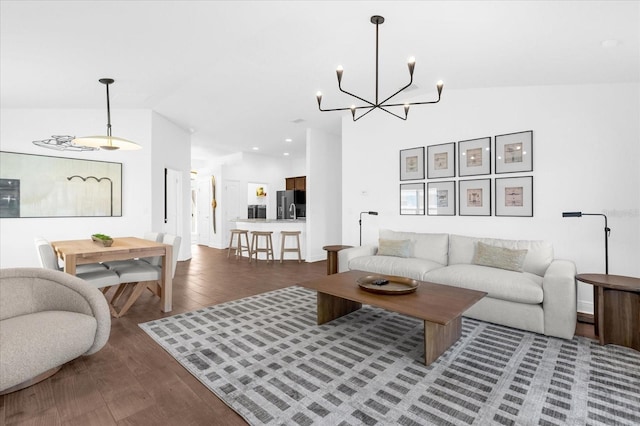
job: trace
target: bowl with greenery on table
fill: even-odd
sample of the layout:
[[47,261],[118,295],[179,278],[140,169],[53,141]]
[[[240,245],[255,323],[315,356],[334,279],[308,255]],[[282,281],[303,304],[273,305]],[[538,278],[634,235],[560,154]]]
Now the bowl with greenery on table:
[[110,247],[113,243],[114,240],[109,236],[104,234],[93,234],[92,236],[91,234],[91,239],[95,242],[101,244],[106,247]]

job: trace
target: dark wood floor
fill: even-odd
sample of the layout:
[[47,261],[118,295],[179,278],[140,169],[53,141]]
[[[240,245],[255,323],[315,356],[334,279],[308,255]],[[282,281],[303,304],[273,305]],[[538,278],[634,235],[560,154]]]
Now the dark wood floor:
[[[174,281],[173,311],[168,314],[161,313],[159,299],[150,293],[143,295],[123,318],[113,320],[110,339],[106,346],[94,355],[78,359],[67,364],[54,376],[32,387],[0,397],[0,425],[76,425],[80,426],[127,425],[246,425],[243,420],[181,366],[138,327],[139,323],[293,285],[300,281],[326,275],[326,262],[306,263],[299,264],[294,261],[267,264],[263,261],[249,264],[247,260],[226,259],[226,251],[199,246],[193,246],[193,259],[178,264]],[[577,334],[593,336],[593,327],[587,324],[579,324]]]

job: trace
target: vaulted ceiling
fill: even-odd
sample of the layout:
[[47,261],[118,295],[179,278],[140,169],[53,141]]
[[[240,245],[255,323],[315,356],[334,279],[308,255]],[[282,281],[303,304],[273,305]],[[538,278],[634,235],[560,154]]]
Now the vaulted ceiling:
[[201,1],[1,1],[0,17],[0,96],[2,108],[105,108],[104,89],[96,80],[106,76],[117,80],[111,89],[111,108],[150,108],[193,133],[193,155],[205,157],[260,147],[260,152],[270,155],[304,152],[305,128],[312,127],[339,134],[342,113],[319,113],[314,93],[322,89],[324,107],[346,107],[354,102],[337,90],[335,66],[344,66],[343,87],[366,98],[375,97],[375,26],[369,22],[372,15],[383,15],[386,22],[380,26],[380,96],[391,94],[408,81],[407,57],[416,56],[415,86],[397,101],[404,101],[407,97],[433,99],[437,79],[445,82],[443,102],[448,90],[517,86],[636,82],[640,80],[640,9],[637,1]]

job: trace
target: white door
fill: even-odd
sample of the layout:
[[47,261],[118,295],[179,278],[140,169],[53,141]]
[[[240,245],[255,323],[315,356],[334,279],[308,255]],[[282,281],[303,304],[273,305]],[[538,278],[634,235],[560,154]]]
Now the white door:
[[213,237],[211,198],[211,183],[209,179],[201,179],[197,181],[197,197],[198,203],[197,207],[198,223],[197,221],[198,228],[197,243],[203,245],[211,246],[215,237]]
[[183,242],[187,242],[187,240],[183,234],[183,221],[182,175],[178,170],[167,169],[166,182],[166,215],[164,228],[164,232],[179,236],[181,237]]

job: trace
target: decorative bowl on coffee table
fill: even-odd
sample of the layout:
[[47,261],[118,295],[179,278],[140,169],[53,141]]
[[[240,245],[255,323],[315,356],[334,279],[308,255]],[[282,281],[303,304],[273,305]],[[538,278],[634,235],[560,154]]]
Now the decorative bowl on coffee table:
[[[378,275],[366,275],[368,276],[359,277],[356,281],[362,290],[378,294],[395,295],[399,295],[411,293],[416,291],[419,285],[418,281],[410,278],[394,276]],[[382,280],[382,281],[388,281],[382,285],[377,283]]]

